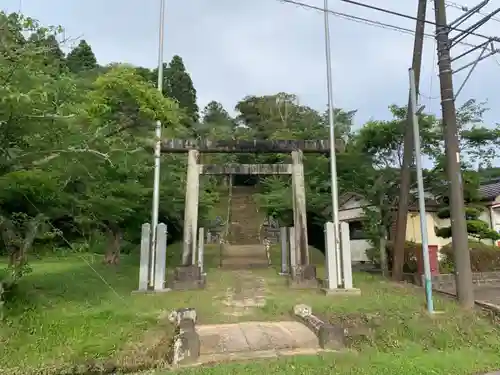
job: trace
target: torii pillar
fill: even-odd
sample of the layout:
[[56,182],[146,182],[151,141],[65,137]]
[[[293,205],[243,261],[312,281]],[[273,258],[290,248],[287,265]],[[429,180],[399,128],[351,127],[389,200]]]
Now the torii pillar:
[[293,287],[318,287],[316,275],[316,270],[315,266],[310,264],[308,243],[307,224],[306,198],[305,191],[304,177],[303,156],[302,151],[292,151],[292,177],[293,203],[294,215],[293,213],[294,225],[295,249],[297,264],[291,271],[291,277],[289,285]]
[[292,181],[293,199],[295,236],[295,240],[297,251],[297,258],[299,265],[309,265],[309,254],[308,243],[307,224],[306,199],[304,177],[303,156],[302,151],[292,151]]
[[198,150],[188,150],[188,157],[187,175],[186,186],[185,208],[184,219],[183,244],[182,265],[187,266],[192,264],[193,255],[196,251],[197,242],[198,220],[199,188],[199,184],[200,174],[198,162],[199,154]]

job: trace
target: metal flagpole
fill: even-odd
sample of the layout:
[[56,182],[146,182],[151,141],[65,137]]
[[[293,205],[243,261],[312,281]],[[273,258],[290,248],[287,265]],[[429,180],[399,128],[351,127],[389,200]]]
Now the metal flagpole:
[[332,219],[334,226],[334,239],[338,280],[339,286],[342,282],[342,272],[340,250],[340,238],[338,212],[339,211],[338,202],[337,172],[336,165],[335,135],[334,131],[335,123],[333,99],[332,77],[331,72],[332,68],[331,63],[330,40],[329,19],[329,13],[328,0],[324,0],[324,21],[325,43],[326,64],[327,74],[328,109],[329,124],[330,152],[331,182],[332,206]]
[[[150,257],[151,261],[150,266],[150,270],[149,285],[153,287],[154,283],[155,255],[159,207],[160,181],[160,168],[161,146],[161,134],[162,126],[161,121],[157,120],[155,127],[155,135],[156,141],[154,153],[154,183],[153,192],[152,215],[152,224],[151,228],[152,234],[151,238]],[[160,0],[159,40],[158,49],[158,80],[157,82],[158,90],[161,94],[163,87],[163,62],[164,58],[163,54],[164,36],[165,8],[165,0]]]

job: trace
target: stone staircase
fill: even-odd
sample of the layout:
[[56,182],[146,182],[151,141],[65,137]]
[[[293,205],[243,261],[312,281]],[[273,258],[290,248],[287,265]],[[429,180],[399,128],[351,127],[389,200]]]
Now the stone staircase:
[[257,191],[252,187],[245,186],[241,187],[237,186],[232,188],[232,195],[230,211],[230,224],[228,241],[232,244],[239,245],[254,245],[260,243],[259,235],[261,220],[253,195]]
[[229,231],[226,244],[224,245],[222,261],[222,267],[232,269],[268,267],[268,262],[264,246],[261,242],[259,237],[261,218],[253,198],[256,191],[254,187],[248,186],[237,186],[232,188],[232,194],[230,212],[230,222]]

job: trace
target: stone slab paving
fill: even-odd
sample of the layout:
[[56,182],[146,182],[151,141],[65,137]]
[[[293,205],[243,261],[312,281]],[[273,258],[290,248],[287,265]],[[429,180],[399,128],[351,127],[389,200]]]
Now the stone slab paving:
[[264,307],[266,302],[265,296],[266,292],[266,285],[264,279],[248,270],[241,270],[239,271],[232,271],[234,281],[234,285],[228,289],[222,303],[224,305],[223,312],[226,315],[240,317],[251,313],[253,309]]
[[229,360],[240,360],[256,358],[271,358],[279,356],[302,354],[314,354],[321,351],[316,335],[304,325],[298,322],[290,321],[280,322],[247,322],[231,324],[202,325],[196,328],[200,337],[201,345],[200,362],[205,363]]

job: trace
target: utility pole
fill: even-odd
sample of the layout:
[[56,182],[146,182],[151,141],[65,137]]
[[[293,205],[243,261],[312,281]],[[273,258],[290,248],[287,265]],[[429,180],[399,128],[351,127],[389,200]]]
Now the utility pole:
[[[409,197],[411,182],[411,167],[413,160],[413,134],[412,119],[411,96],[409,93],[407,117],[404,140],[403,163],[401,170],[400,189],[394,246],[393,257],[392,279],[401,281],[404,262],[404,251],[406,236],[407,221],[409,206]],[[421,69],[423,45],[425,33],[425,20],[427,5],[427,0],[418,0],[417,18],[413,51],[412,68],[414,73],[416,94],[418,95]]]
[[330,45],[329,11],[328,0],[324,0],[324,17],[325,49],[326,60],[327,80],[328,111],[329,127],[330,157],[331,190],[332,208],[332,219],[334,226],[334,238],[335,254],[337,270],[337,283],[338,285],[342,284],[342,275],[341,270],[343,269],[341,266],[340,237],[338,196],[337,175],[335,140],[335,119],[333,99],[333,91],[331,58]]
[[[150,267],[149,284],[152,288],[154,284],[155,262],[156,239],[159,211],[160,179],[161,140],[162,125],[161,121],[157,120],[155,126],[155,136],[156,140],[154,152],[154,181],[153,192],[152,215],[150,250]],[[164,41],[165,4],[166,0],[160,0],[159,34],[158,55],[158,75],[157,88],[160,93],[162,93],[163,87],[163,71],[164,49],[163,47]]]
[[474,308],[474,293],[472,281],[472,275],[468,245],[468,236],[464,204],[458,133],[451,63],[450,50],[449,28],[447,22],[445,0],[434,0],[435,12],[437,49],[440,85],[442,112],[445,142],[446,168],[450,185],[450,199],[452,242],[455,264],[456,289],[459,302],[462,307],[469,309]]

